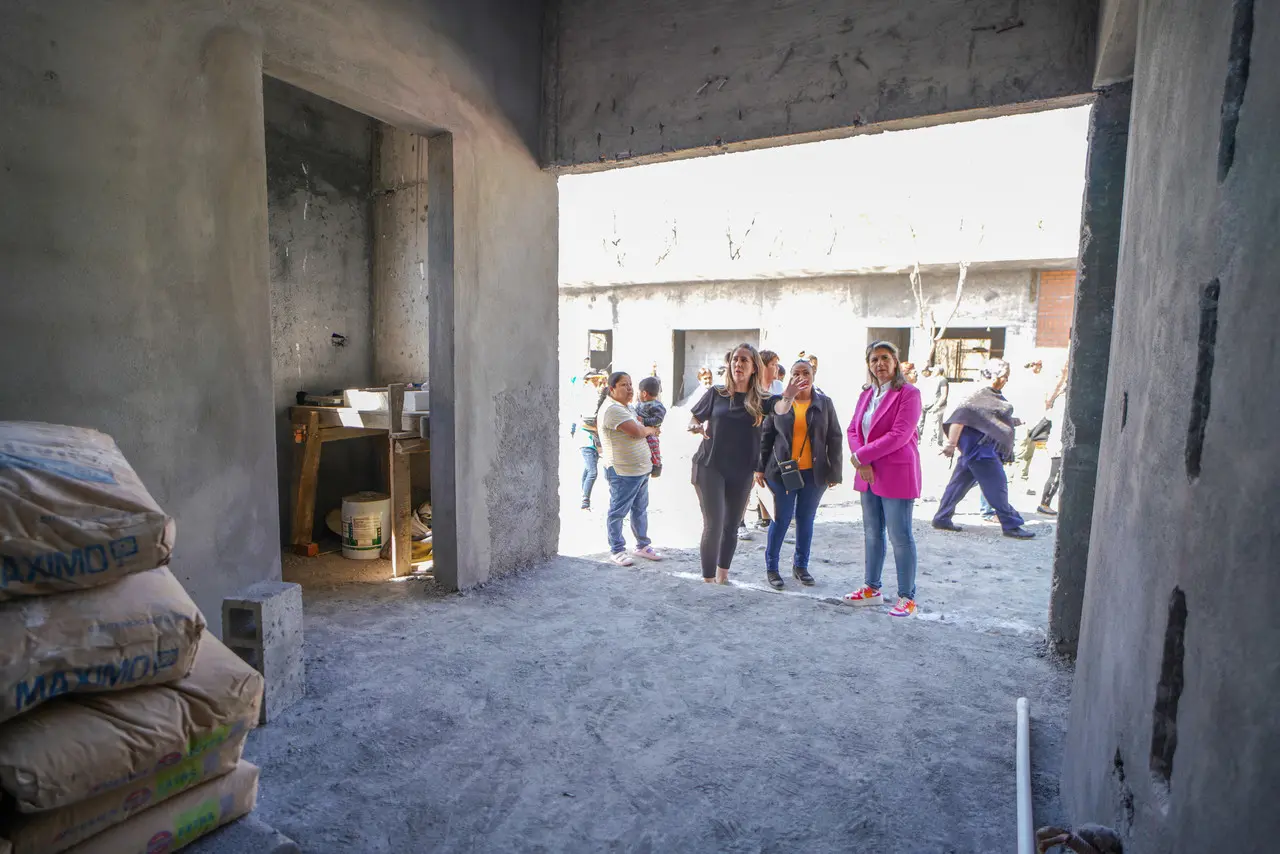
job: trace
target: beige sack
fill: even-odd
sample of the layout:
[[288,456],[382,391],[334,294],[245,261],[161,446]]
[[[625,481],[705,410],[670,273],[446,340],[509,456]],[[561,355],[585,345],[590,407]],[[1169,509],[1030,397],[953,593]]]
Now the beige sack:
[[59,809],[26,815],[6,816],[5,831],[15,854],[57,854],[193,787],[231,772],[238,764],[248,732],[244,730],[217,750],[206,752],[203,756],[191,757],[141,781]]
[[251,812],[256,805],[259,770],[256,766],[242,760],[231,773],[188,790],[153,808],[137,813],[124,822],[71,849],[72,854],[170,854],[198,838]]
[[68,693],[114,691],[177,680],[189,673],[206,620],[167,567],[127,576],[115,584],[53,596],[25,597],[0,603],[0,722],[30,710],[49,699]]
[[0,422],[0,600],[21,596],[54,593],[97,586],[168,563],[176,535],[174,521],[162,511],[109,436],[94,430],[33,422]]
[[184,759],[201,759],[252,729],[258,722],[264,678],[209,633],[202,638],[190,675],[176,683],[115,693],[77,695],[52,703],[0,726],[0,787],[24,814],[63,807],[155,775]]

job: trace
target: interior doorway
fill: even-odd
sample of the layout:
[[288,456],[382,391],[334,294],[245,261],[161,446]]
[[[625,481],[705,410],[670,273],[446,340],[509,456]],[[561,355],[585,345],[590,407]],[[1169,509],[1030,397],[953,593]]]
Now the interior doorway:
[[683,330],[678,332],[675,339],[675,368],[680,384],[678,394],[680,398],[686,397],[698,388],[698,371],[704,367],[710,369],[715,382],[722,382],[722,370],[725,364],[725,356],[728,351],[745,342],[758,348],[761,336],[760,329],[736,329],[732,330]]
[[970,328],[948,328],[935,347],[935,362],[943,367],[947,377],[952,380],[964,382],[979,380],[979,372],[988,359],[1004,357],[1006,329],[1002,327]]

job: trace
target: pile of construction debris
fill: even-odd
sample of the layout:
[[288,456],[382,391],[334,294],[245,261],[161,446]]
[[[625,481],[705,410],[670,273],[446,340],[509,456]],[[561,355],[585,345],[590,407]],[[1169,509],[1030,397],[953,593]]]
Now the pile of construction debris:
[[167,566],[175,540],[175,522],[160,509],[109,436],[91,430],[27,422],[0,422],[0,854],[145,854],[176,851],[193,840],[252,811],[257,797],[258,769],[241,758],[247,734],[258,722],[264,678],[205,630],[205,619]]

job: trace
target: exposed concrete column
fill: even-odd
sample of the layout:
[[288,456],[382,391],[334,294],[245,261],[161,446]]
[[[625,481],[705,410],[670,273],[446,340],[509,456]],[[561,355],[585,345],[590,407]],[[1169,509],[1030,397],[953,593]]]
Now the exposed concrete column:
[[1079,635],[1090,541],[1099,450],[1110,358],[1114,304],[1123,207],[1132,83],[1125,82],[1100,90],[1091,114],[1085,189],[1063,441],[1062,489],[1049,614],[1049,637],[1057,651],[1074,656]]
[[372,285],[375,382],[380,385],[395,382],[417,382],[429,378],[428,327],[429,307],[427,277],[428,262],[427,215],[427,145],[423,137],[384,125],[380,127],[374,149],[373,268]]

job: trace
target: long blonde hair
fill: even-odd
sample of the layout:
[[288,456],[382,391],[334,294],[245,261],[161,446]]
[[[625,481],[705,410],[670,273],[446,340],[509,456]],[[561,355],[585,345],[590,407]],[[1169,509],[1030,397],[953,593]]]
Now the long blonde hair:
[[764,372],[764,364],[759,353],[755,347],[745,342],[731,349],[726,355],[726,371],[725,384],[716,389],[721,396],[732,398],[734,391],[732,387],[733,378],[732,373],[733,356],[740,350],[746,349],[750,354],[754,370],[749,382],[744,403],[746,409],[753,416],[754,426],[759,426],[764,420],[764,403],[769,397],[768,391],[760,385]]

